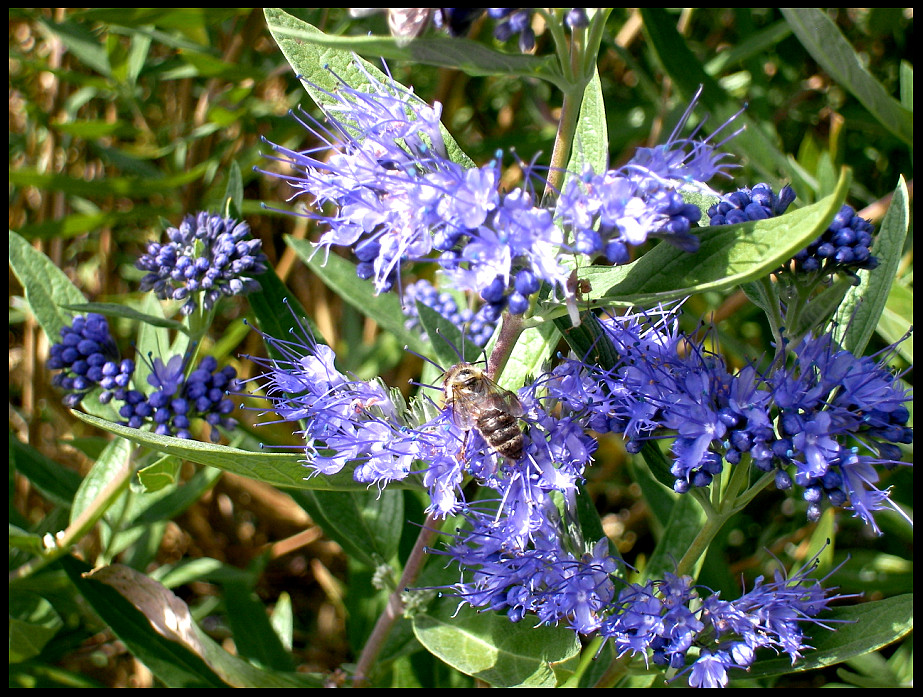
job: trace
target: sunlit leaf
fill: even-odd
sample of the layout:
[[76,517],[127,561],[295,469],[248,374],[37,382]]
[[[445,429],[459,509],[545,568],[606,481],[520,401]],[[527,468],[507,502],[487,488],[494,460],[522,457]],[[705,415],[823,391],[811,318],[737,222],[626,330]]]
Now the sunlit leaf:
[[506,615],[490,612],[478,612],[466,606],[456,610],[456,602],[440,602],[434,611],[413,616],[414,634],[427,649],[453,667],[494,687],[554,687],[557,683],[554,666],[572,660],[579,654],[580,644],[574,632],[566,627],[536,626],[537,618],[528,617],[517,623],[512,623]]

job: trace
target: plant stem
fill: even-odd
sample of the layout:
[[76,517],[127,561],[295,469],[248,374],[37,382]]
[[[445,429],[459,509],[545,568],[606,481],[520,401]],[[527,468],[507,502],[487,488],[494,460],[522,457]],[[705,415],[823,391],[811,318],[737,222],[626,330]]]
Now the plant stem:
[[585,85],[580,85],[580,87],[564,94],[560,118],[550,163],[544,195],[544,199],[554,196],[560,191],[566,173],[567,161],[570,156],[575,135]]
[[523,330],[523,320],[522,316],[504,312],[501,327],[495,344],[488,359],[487,372],[488,376],[495,380],[501,374],[517,341]]
[[424,522],[417,540],[408,558],[397,586],[389,597],[386,607],[378,619],[358,660],[353,678],[353,686],[358,687],[368,686],[368,675],[393,626],[403,613],[404,607],[402,593],[415,582],[424,564],[426,550],[440,533],[436,517],[430,513]]
[[[714,537],[729,518],[741,510],[763,489],[775,478],[769,473],[760,478],[755,484],[745,489],[743,493],[739,493],[749,480],[749,468],[739,464],[733,468],[731,478],[716,507],[712,507],[706,496],[697,497],[706,513],[706,522],[677,564],[676,575],[688,574],[702,555],[706,552]],[[697,489],[690,493],[697,493]]]
[[784,321],[781,312],[777,290],[772,281],[769,277],[762,277],[759,282],[763,289],[767,299],[767,305],[766,312],[776,346],[775,358],[777,361],[784,356],[786,349],[783,334],[784,329],[783,325]]
[[25,578],[70,552],[72,546],[76,544],[87,534],[127,487],[134,472],[130,460],[125,460],[104,487],[93,500],[65,530],[55,535],[55,545],[45,553],[33,559],[9,573],[9,582]]

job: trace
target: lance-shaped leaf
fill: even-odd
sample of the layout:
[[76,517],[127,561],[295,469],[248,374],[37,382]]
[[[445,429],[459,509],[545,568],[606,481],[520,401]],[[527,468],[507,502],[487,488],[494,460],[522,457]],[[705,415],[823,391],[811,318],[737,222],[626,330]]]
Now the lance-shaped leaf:
[[[265,10],[268,25],[273,36],[292,68],[302,81],[311,98],[319,105],[332,104],[335,99],[328,93],[336,91],[341,81],[356,89],[361,89],[369,84],[369,76],[386,85],[393,81],[374,65],[357,57],[351,48],[339,41],[339,37],[329,37],[311,25],[290,15],[279,9],[271,8]],[[445,128],[440,127],[449,157],[454,161],[467,166],[473,166],[472,161],[463,152]],[[378,56],[389,57],[384,53],[374,53]]]
[[226,651],[197,626],[186,603],[160,584],[130,567],[119,565],[108,566],[92,571],[73,558],[63,559],[68,576],[83,596],[136,657],[168,686],[187,687],[318,687],[322,681],[306,675],[263,670]]
[[821,626],[813,626],[810,631],[812,650],[805,652],[802,658],[793,665],[788,657],[771,658],[757,661],[750,669],[749,677],[763,677],[803,671],[836,664],[857,656],[877,650],[903,637],[913,630],[913,596],[909,594],[848,607],[836,608],[818,618],[819,622],[833,630],[829,631]]
[[[77,417],[90,424],[123,437],[137,444],[193,462],[213,467],[280,487],[336,491],[365,491],[370,485],[352,480],[352,469],[348,467],[334,475],[311,476],[313,471],[304,465],[304,454],[260,452],[251,452],[227,446],[160,435],[128,427],[75,411]],[[412,485],[404,482],[394,481],[389,486],[407,487]]]
[[858,271],[859,284],[850,289],[837,313],[834,335],[844,348],[857,355],[862,353],[875,330],[886,306],[890,290],[899,266],[910,219],[909,196],[906,184],[901,177],[871,250],[880,262],[875,269]]
[[849,181],[848,172],[844,170],[835,192],[817,203],[775,218],[735,225],[706,228],[698,232],[701,242],[699,250],[691,254],[669,244],[661,243],[631,264],[614,267],[591,267],[580,272],[580,276],[590,282],[592,289],[584,298],[598,305],[636,304],[668,301],[707,291],[725,290],[767,275],[778,268],[822,234],[841,207],[847,192]]
[[820,8],[781,8],[782,12],[798,39],[815,60],[844,88],[852,93],[881,124],[908,145],[913,145],[913,113],[890,95],[881,83],[869,73],[858,53],[854,50],[831,18]]
[[72,313],[63,309],[67,304],[79,305],[86,302],[85,296],[70,280],[48,257],[32,247],[24,238],[13,231],[9,231],[9,254],[10,266],[23,287],[25,292],[25,297],[36,319],[52,342],[60,341],[60,330],[72,323]]
[[521,54],[510,54],[497,51],[469,39],[446,37],[431,39],[418,39],[405,43],[383,36],[343,36],[329,35],[277,8],[266,8],[265,13],[270,31],[297,72],[306,76],[309,72],[301,69],[301,62],[311,49],[299,47],[310,45],[347,54],[352,52],[384,59],[406,61],[412,63],[459,69],[470,75],[511,75],[544,79],[566,90],[567,84],[558,67],[554,56],[539,57]]

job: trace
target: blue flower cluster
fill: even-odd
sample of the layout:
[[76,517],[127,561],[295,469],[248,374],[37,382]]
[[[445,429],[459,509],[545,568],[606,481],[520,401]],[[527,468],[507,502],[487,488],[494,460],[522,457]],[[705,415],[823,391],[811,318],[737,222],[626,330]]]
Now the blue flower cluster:
[[219,370],[217,360],[211,356],[206,356],[195,370],[186,375],[187,360],[183,356],[175,355],[165,363],[159,358],[154,358],[147,381],[155,390],[149,394],[132,389],[126,396],[118,414],[124,419],[123,424],[135,428],[151,422],[155,433],[186,439],[193,438],[190,430],[192,419],[202,419],[211,427],[210,440],[217,443],[221,436],[218,426],[231,430],[236,427],[236,421],[228,416],[236,407],[227,393],[239,390],[236,371],[232,366],[225,366]]
[[53,384],[67,392],[63,401],[68,407],[75,408],[90,391],[98,387],[102,389],[99,401],[105,404],[113,400],[124,403],[119,407],[122,424],[136,429],[150,423],[156,433],[191,439],[190,427],[192,419],[202,419],[211,426],[210,440],[217,442],[220,437],[219,426],[231,431],[237,423],[228,416],[235,407],[226,394],[239,389],[234,368],[229,366],[219,369],[215,358],[208,356],[186,377],[187,362],[182,356],[175,356],[165,363],[159,358],[153,358],[148,382],[155,390],[149,394],[130,387],[136,366],[131,359],[120,360],[105,317],[95,312],[84,316],[75,316],[71,325],[61,329],[62,342],[51,345],[47,364],[50,369],[63,371],[54,376]]
[[587,412],[587,425],[595,431],[623,433],[630,451],[637,452],[645,440],[672,435],[674,489],[680,493],[710,484],[715,476],[747,457],[759,470],[773,473],[779,489],[799,485],[808,504],[808,518],[816,520],[824,500],[851,510],[878,531],[872,514],[890,504],[887,493],[878,489],[876,465],[902,465],[900,445],[912,442],[912,429],[907,426],[909,394],[886,366],[869,357],[861,358],[835,346],[830,335],[809,336],[792,349],[793,361],[788,365],[777,365],[765,376],[751,364],[732,372],[722,357],[705,349],[703,341],[679,332],[675,311],[662,311],[608,318],[602,324],[621,361],[608,371],[573,359],[556,366],[548,391],[574,410]]
[[[121,360],[105,316],[91,313],[74,317],[72,324],[61,329],[61,342],[51,345],[48,368],[62,371],[53,378],[54,384],[67,392],[63,402],[73,409],[93,389],[100,387],[99,401],[105,404],[114,399],[123,403],[119,408],[122,424],[134,428],[151,425],[157,434],[191,438],[190,426],[193,419],[202,419],[211,426],[210,440],[217,442],[220,437],[219,426],[231,431],[237,423],[228,416],[235,406],[226,394],[238,389],[235,369],[229,366],[219,369],[214,357],[207,357],[187,375],[188,358],[175,356],[165,361],[150,356],[149,393],[131,387],[135,369],[133,360]],[[260,286],[251,276],[266,271],[266,258],[259,250],[260,242],[249,239],[249,227],[232,219],[201,212],[186,217],[178,228],[168,228],[169,243],[150,243],[146,253],[137,262],[138,268],[149,272],[141,282],[141,290],[153,290],[160,299],[187,300],[181,311],[188,316],[198,307],[198,294],[202,294],[202,307],[209,311],[221,296],[250,292]]]
[[[531,25],[533,8],[488,8],[488,16],[496,21],[494,28],[494,36],[498,41],[505,42],[514,36],[518,37],[518,46],[521,52],[529,52],[534,48],[536,37]],[[584,22],[586,17],[584,12]]]
[[178,228],[167,228],[168,243],[150,242],[146,253],[135,262],[138,269],[148,272],[141,281],[141,291],[152,290],[161,299],[184,300],[182,314],[189,315],[196,311],[199,292],[205,310],[211,310],[220,297],[245,294],[259,289],[259,284],[253,277],[266,271],[266,258],[260,250],[261,242],[250,238],[250,229],[248,223],[203,212],[193,215],[187,215]]
[[[691,106],[666,144],[640,150],[626,166],[604,172],[587,171],[569,181],[552,210],[541,205],[530,187],[501,191],[499,157],[483,167],[466,167],[449,159],[439,122],[440,106],[429,107],[406,88],[390,80],[381,82],[366,73],[372,91],[358,91],[345,84],[329,96],[334,103],[326,108],[327,128],[305,116],[302,124],[321,142],[317,148],[299,152],[270,144],[280,160],[296,172],[286,178],[299,195],[307,196],[310,207],[304,214],[325,226],[317,247],[351,247],[358,261],[357,275],[374,280],[376,291],[385,292],[395,287],[403,261],[435,260],[456,289],[476,293],[486,302],[519,314],[529,309],[529,298],[545,282],[572,306],[575,291],[566,284],[572,270],[566,257],[604,255],[615,264],[629,261],[628,247],[642,244],[652,237],[662,237],[688,250],[698,248],[691,231],[701,215],[696,207],[683,202],[681,190],[707,190],[706,181],[728,169],[718,148],[723,144],[677,136],[691,113]],[[325,204],[334,204],[333,214]]]
[[744,187],[722,197],[720,201],[709,208],[707,214],[712,226],[736,224],[778,216],[782,215],[796,198],[796,194],[790,186],[786,185],[782,188],[777,196],[769,184],[759,183],[752,188]]
[[[566,536],[553,503],[532,510],[531,538],[521,528],[515,536],[498,524],[503,517],[492,511],[468,512],[470,530],[457,532],[444,554],[458,563],[469,579],[452,586],[452,594],[472,607],[506,613],[513,622],[521,620],[527,613],[533,614],[544,624],[565,624],[581,635],[596,635],[613,644],[619,657],[627,654],[687,673],[690,687],[726,687],[730,668],[749,669],[761,647],[788,654],[794,662],[807,647],[803,624],[821,624],[814,619],[838,596],[809,575],[817,565],[812,562],[788,578],[778,573],[771,583],[759,576],[751,590],[735,600],[727,601],[714,592],[703,599],[690,577],[667,573],[662,581],[632,584],[617,577],[624,563],[609,554],[607,538],[603,538],[581,555],[563,549]],[[517,506],[503,501],[505,508]]]
[[[878,259],[871,254],[874,229],[870,222],[858,217],[852,207],[844,205],[823,234],[806,248],[797,253],[790,263],[782,267],[781,272],[790,270],[803,274],[818,272],[822,276],[840,272],[853,277],[858,283],[855,271],[861,269],[871,270],[878,266]],[[776,196],[769,184],[761,183],[750,189],[745,187],[725,196],[707,211],[712,226],[740,223],[782,215],[795,199],[795,192],[786,184]]]
[[[298,423],[305,441],[305,463],[317,474],[335,474],[350,464],[355,480],[382,487],[391,481],[419,475],[431,498],[427,511],[441,517],[460,513],[467,522],[440,553],[458,564],[464,575],[450,593],[471,606],[505,613],[515,622],[532,613],[544,624],[565,624],[582,635],[598,634],[615,645],[619,654],[640,654],[657,664],[681,668],[694,647],[688,680],[694,686],[725,685],[730,667],[748,668],[758,647],[768,647],[796,658],[806,646],[802,626],[826,608],[832,597],[803,570],[791,578],[765,583],[760,578],[753,589],[735,601],[724,601],[715,593],[702,602],[688,577],[667,576],[666,580],[639,585],[619,580],[622,563],[610,553],[605,537],[588,548],[562,520],[573,515],[579,486],[597,445],[589,430],[623,430],[648,439],[664,422],[681,431],[683,417],[693,424],[679,441],[686,483],[695,477],[685,463],[711,461],[703,453],[722,446],[729,453],[731,439],[748,452],[744,439],[729,435],[733,427],[745,434],[768,422],[769,384],[748,368],[737,381],[676,328],[675,314],[664,310],[659,316],[637,315],[607,322],[607,333],[626,358],[617,369],[604,373],[571,360],[519,390],[523,436],[522,456],[515,460],[500,456],[477,429],[463,431],[451,405],[410,411],[379,382],[364,382],[347,377],[336,368],[334,353],[299,324],[286,341],[263,335],[274,358],[250,358],[265,370],[258,382],[279,419]],[[871,366],[871,382],[845,364],[839,378],[863,405],[884,387],[879,365]],[[891,402],[878,400],[879,412],[864,414],[866,443],[887,422],[892,429],[904,416]],[[470,476],[494,494],[466,502],[461,487]],[[817,412],[822,402],[836,403],[837,388],[826,384],[811,394]],[[848,471],[843,448],[826,470]],[[679,394],[675,405],[664,396],[669,388]],[[822,357],[800,352],[814,366]],[[807,451],[819,443],[803,441],[797,446]],[[714,388],[721,405],[707,401]],[[854,508],[861,513],[857,494],[851,491]],[[871,392],[861,396],[853,379]],[[847,359],[840,354],[827,356],[834,361]],[[903,398],[884,389],[890,400]],[[813,449],[804,462],[815,462]],[[772,433],[758,433],[767,442]]]
[[479,347],[484,347],[492,336],[502,309],[490,303],[483,304],[476,312],[468,308],[459,308],[453,296],[445,290],[441,292],[424,278],[406,287],[402,300],[404,312],[407,318],[404,326],[408,329],[415,329],[419,324],[417,301],[432,308],[459,328],[466,340]]
[[98,398],[101,403],[108,403],[112,398],[123,399],[136,367],[130,359],[121,360],[117,346],[110,333],[107,318],[94,312],[84,316],[76,316],[71,324],[60,329],[61,341],[50,346],[47,368],[62,371],[53,377],[53,384],[67,392],[63,402],[70,408],[76,407],[89,392],[99,386],[102,390]]
[[572,491],[590,460],[597,442],[566,414],[549,415],[527,386],[519,395],[529,427],[524,433],[523,458],[516,464],[496,453],[476,430],[463,430],[449,407],[433,408],[425,419],[409,414],[401,401],[379,383],[358,381],[343,374],[334,366],[334,354],[330,347],[317,343],[311,334],[299,324],[288,341],[264,336],[274,358],[247,357],[265,369],[258,380],[275,413],[284,421],[300,422],[305,445],[306,465],[319,474],[335,474],[352,462],[354,480],[381,486],[417,473],[430,493],[431,503],[427,510],[443,517],[460,511],[464,503],[461,487],[469,476],[496,488],[513,507],[523,505],[510,515],[509,524],[527,534],[531,508],[546,504],[551,491]]
[[870,222],[857,216],[853,208],[844,204],[824,233],[804,250],[795,255],[793,262],[795,270],[803,273],[818,272],[824,275],[840,271],[854,276],[855,270],[863,269],[870,270],[878,266],[878,259],[870,253],[873,240],[874,228]]
[[[814,618],[839,596],[824,588],[818,580],[809,577],[817,562],[807,565],[788,578],[778,572],[770,583],[759,577],[750,591],[732,601],[723,600],[716,592],[703,599],[689,577],[666,574],[663,581],[626,585],[608,608],[609,613],[600,629],[600,635],[615,645],[618,655],[641,655],[657,664],[688,672],[688,684],[692,687],[725,687],[728,682],[728,670],[732,668],[749,669],[755,659],[756,649],[765,648],[788,655],[794,663],[808,646],[802,623],[820,624]],[[697,650],[697,658],[687,667],[690,649]]]

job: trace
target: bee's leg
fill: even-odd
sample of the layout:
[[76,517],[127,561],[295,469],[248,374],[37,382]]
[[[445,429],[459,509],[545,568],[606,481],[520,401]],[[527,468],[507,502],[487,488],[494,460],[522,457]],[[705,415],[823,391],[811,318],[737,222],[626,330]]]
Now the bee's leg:
[[466,452],[470,431],[465,430],[463,439],[462,446],[459,452],[459,462],[463,463],[467,460]]

